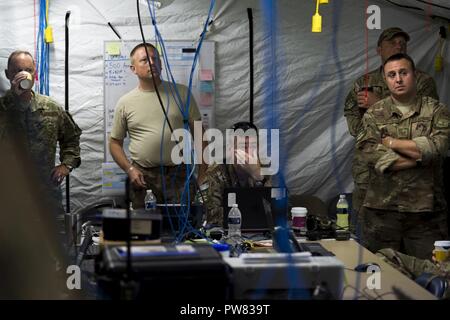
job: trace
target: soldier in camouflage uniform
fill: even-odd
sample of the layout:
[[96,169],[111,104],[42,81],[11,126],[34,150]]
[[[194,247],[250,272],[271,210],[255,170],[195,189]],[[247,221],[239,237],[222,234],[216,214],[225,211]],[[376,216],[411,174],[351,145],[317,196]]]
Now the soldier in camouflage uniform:
[[369,170],[369,181],[367,191],[360,214],[362,219],[361,232],[362,244],[374,253],[380,249],[389,247],[420,258],[429,258],[435,239],[443,239],[447,238],[446,204],[443,191],[442,164],[448,149],[448,140],[450,132],[450,113],[446,106],[431,98],[417,95],[415,68],[413,60],[405,54],[397,54],[387,59],[384,65],[385,80],[392,95],[373,105],[363,116],[363,127],[358,134],[356,147],[361,151],[362,157]]
[[[426,259],[420,259],[413,256],[406,255],[387,247],[386,249],[382,249],[377,252],[377,256],[378,256],[395,268],[410,278],[414,280],[424,273],[429,273],[435,276],[439,276],[445,278],[450,283],[450,259],[439,263]],[[444,294],[443,299],[450,299],[450,285]]]
[[[208,187],[204,193],[205,197],[205,203],[207,210],[206,220],[208,224],[213,224],[223,226],[224,213],[222,205],[224,190],[231,187],[256,187],[269,186],[271,182],[268,177],[262,176],[260,175],[260,165],[244,164],[238,164],[233,161],[233,164],[214,164],[208,167],[205,174],[204,185],[208,185]],[[255,126],[246,122],[240,122],[233,127],[234,130],[243,129],[241,130],[246,130],[250,128],[256,130]],[[243,150],[235,150],[236,153]],[[247,151],[247,157],[251,157]],[[249,159],[249,164],[253,161]]]
[[[384,80],[383,75],[382,67],[380,67],[362,76],[355,81],[345,101],[344,114],[347,121],[350,134],[356,138],[359,132],[362,128],[362,118],[367,109],[378,101],[389,96],[390,92]],[[410,38],[408,34],[399,28],[388,28],[382,32],[378,40],[377,53],[380,55],[382,64],[392,55],[398,53],[406,53],[407,49],[407,42]],[[352,170],[352,174],[354,181],[354,190],[352,195],[353,213],[356,214],[359,212],[366,193],[369,177],[369,171],[362,160],[362,156],[359,150],[355,148]],[[434,80],[424,72],[417,70],[417,95],[429,96],[437,100],[439,100]]]
[[[59,185],[72,169],[80,166],[80,149],[79,142],[81,131],[68,112],[64,111],[59,105],[48,97],[36,93],[29,89],[24,89],[20,86],[20,82],[28,77],[26,72],[30,73],[34,84],[35,66],[33,58],[29,52],[23,51],[15,51],[9,56],[6,74],[11,84],[11,89],[7,91],[4,97],[0,98],[0,140],[12,141],[18,148],[22,148],[24,156],[30,158],[30,163],[41,184],[42,191],[48,194],[48,203],[58,215],[64,213],[62,206]],[[57,144],[59,142],[60,156],[60,164],[55,166],[55,156]]]

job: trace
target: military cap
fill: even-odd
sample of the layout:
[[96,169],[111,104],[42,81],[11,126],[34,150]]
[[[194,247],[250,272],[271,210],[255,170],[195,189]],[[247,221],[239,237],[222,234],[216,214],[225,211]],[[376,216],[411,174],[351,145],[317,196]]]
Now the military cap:
[[410,40],[410,36],[404,31],[400,28],[396,27],[392,27],[384,30],[379,37],[378,42],[378,46],[380,46],[382,41],[386,40],[390,40],[396,36],[399,35],[401,35],[405,37],[406,41],[408,41]]

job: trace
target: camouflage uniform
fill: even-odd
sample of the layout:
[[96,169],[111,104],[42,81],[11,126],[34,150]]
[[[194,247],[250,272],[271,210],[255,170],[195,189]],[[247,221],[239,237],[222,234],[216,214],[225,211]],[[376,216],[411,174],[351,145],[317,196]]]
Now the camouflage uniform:
[[59,142],[60,154],[60,162],[75,168],[80,165],[80,150],[79,141],[81,133],[80,129],[75,123],[69,113],[65,111],[55,102],[48,97],[34,93],[30,103],[24,103],[16,99],[12,92],[8,91],[4,97],[0,98],[0,140],[9,139],[24,150],[26,155],[30,160],[38,179],[42,182],[41,186],[49,195],[50,203],[59,214],[63,213],[60,189],[51,180],[51,172],[55,165],[55,157],[57,142]]
[[151,168],[146,168],[141,166],[136,162],[132,160],[132,165],[137,168],[143,173],[146,184],[146,189],[141,188],[130,188],[130,196],[132,203],[134,209],[144,208],[144,201],[147,189],[151,189],[155,196],[158,203],[167,203],[172,204],[187,203],[188,194],[185,190],[189,190],[189,198],[192,203],[194,192],[194,180],[191,178],[189,185],[189,189],[186,189],[186,169],[185,165],[173,166],[162,166]]
[[[209,224],[216,224],[223,227],[223,195],[225,188],[234,187],[256,187],[256,181],[250,176],[244,181],[240,180],[233,165],[219,164],[214,164],[209,166],[205,174],[204,184],[208,184],[208,188],[206,192],[206,197],[205,201],[206,203],[207,215],[206,219]],[[269,186],[270,181],[265,184]]]
[[[357,98],[357,93],[364,87],[372,87],[374,92],[382,99],[387,97],[391,94],[383,78],[382,67],[381,67],[359,78],[355,81],[351,90],[346,98],[344,110],[344,115],[346,118],[350,134],[356,138],[359,132],[362,128],[362,118],[366,110],[358,107]],[[359,212],[366,193],[369,177],[368,169],[362,160],[362,156],[359,150],[355,149],[352,168],[352,174],[355,186],[352,196],[353,212],[355,213]],[[429,96],[439,101],[435,81],[428,75],[421,71],[417,71],[417,95]]]
[[[448,149],[448,140],[450,132],[450,113],[446,106],[431,98],[418,96],[415,106],[404,116],[395,105],[391,97],[382,100],[372,106],[363,116],[363,128],[358,134],[356,147],[360,150],[365,164],[369,169],[369,183],[361,212],[362,224],[362,242],[369,250],[374,251],[388,247],[397,250],[403,250],[408,254],[418,257],[425,257],[432,251],[434,239],[445,239],[447,234],[446,217],[446,204],[443,191],[442,164]],[[393,171],[386,170],[400,158],[398,154],[381,143],[382,131],[393,138],[414,140],[422,155],[422,161],[415,167],[407,170]]]
[[[414,280],[422,274],[425,273],[429,273],[436,276],[440,276],[447,279],[447,281],[450,281],[450,261],[443,262],[438,265],[429,260],[423,259],[419,259],[413,256],[406,255],[392,249],[382,249],[377,252],[377,257],[378,256],[395,268],[410,278]],[[443,298],[446,299],[450,299],[450,285],[446,291]]]

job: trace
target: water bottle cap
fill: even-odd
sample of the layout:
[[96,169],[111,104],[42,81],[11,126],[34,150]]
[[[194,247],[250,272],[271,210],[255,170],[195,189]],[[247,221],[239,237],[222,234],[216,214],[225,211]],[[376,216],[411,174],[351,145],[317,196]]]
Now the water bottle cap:
[[238,204],[233,204],[232,206],[233,208],[237,208],[238,206]]
[[214,243],[212,246],[218,251],[220,252],[225,251],[231,250],[230,249],[230,245],[228,244]]
[[150,190],[149,188],[146,192],[147,194],[152,192],[151,188]]
[[340,199],[346,198],[345,194],[341,194],[340,197]]

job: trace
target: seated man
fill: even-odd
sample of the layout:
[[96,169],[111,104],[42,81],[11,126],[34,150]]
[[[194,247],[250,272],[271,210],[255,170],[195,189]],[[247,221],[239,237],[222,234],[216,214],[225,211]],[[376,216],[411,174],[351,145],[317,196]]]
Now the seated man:
[[[236,133],[240,128],[240,132],[245,132],[245,145],[240,146],[233,143],[234,147],[233,152],[227,152],[229,156],[225,164],[214,164],[208,167],[206,171],[203,186],[208,185],[204,190],[203,195],[207,212],[206,220],[208,224],[223,225],[223,214],[222,199],[225,188],[232,187],[252,187],[269,186],[270,182],[267,177],[261,175],[261,168],[257,153],[255,146],[252,146],[252,137],[255,142],[256,140],[257,127],[252,124],[247,122],[240,122],[231,127]],[[235,136],[235,140],[239,139]]]
[[[434,256],[434,251],[433,254],[432,260],[420,259],[416,257],[404,254],[389,248],[385,249],[382,249],[377,252],[377,256],[381,257],[385,261],[410,278],[414,280],[424,273],[429,273],[433,275],[442,277],[447,279],[447,282],[450,282],[450,256],[445,262],[437,262]],[[447,289],[442,299],[450,299],[450,289]]]

